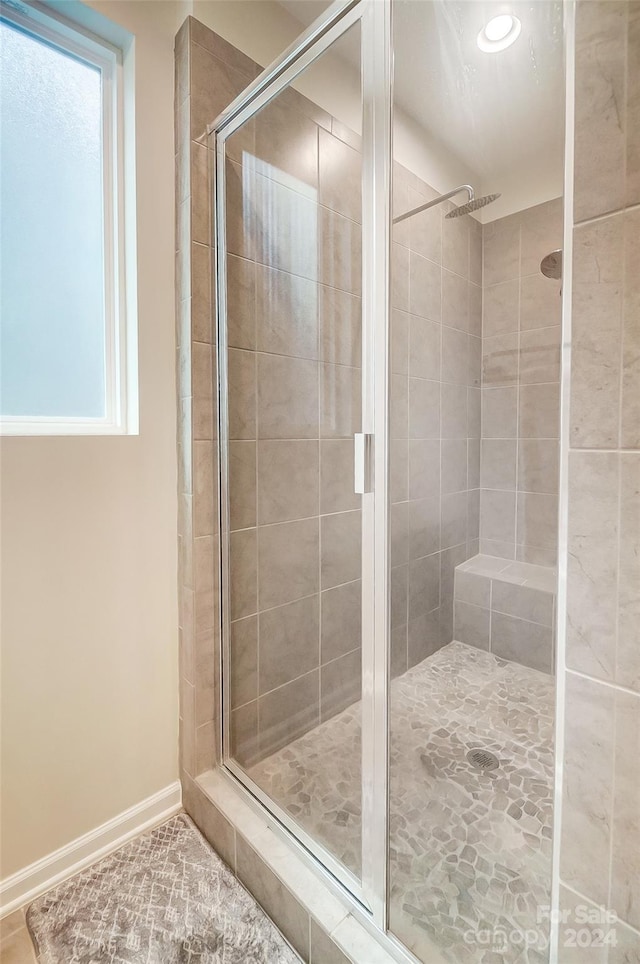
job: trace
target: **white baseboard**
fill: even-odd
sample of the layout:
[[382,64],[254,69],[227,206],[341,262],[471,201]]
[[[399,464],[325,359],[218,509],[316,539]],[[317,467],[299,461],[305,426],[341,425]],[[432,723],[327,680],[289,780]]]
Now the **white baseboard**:
[[114,850],[133,837],[168,818],[181,808],[181,784],[176,781],[138,804],[70,843],[0,882],[0,919],[49,889]]

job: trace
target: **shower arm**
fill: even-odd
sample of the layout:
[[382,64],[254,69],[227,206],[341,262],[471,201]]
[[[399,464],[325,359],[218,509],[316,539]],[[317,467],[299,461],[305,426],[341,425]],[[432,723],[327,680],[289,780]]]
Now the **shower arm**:
[[475,196],[473,187],[468,184],[464,184],[445,194],[439,196],[434,199],[407,212],[393,219],[393,224],[403,221],[414,215],[418,214],[454,196],[463,191],[468,192],[468,202],[473,201]]

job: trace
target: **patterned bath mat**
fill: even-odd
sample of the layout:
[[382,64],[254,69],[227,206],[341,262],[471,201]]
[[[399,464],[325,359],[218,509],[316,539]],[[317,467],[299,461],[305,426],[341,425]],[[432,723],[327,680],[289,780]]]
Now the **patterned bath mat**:
[[166,823],[147,832],[32,903],[27,912],[27,923],[38,950],[40,964],[300,964],[297,955],[291,950],[266,915],[211,848],[188,817],[181,813]]

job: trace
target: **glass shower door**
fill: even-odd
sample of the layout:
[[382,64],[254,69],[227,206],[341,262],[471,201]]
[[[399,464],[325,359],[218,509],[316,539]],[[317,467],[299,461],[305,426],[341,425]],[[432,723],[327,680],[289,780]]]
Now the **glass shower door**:
[[[373,392],[375,372],[371,310],[373,266],[370,245],[363,244],[363,221],[371,221],[372,165],[367,146],[374,137],[370,110],[363,130],[363,103],[373,104],[372,90],[363,99],[362,50],[371,41],[374,4],[354,4],[307,49],[303,43],[285,78],[278,76],[253,98],[251,88],[231,120],[223,117],[211,140],[216,153],[216,203],[222,543],[221,572],[225,765],[361,899],[372,905],[371,835],[374,821],[363,827],[363,805],[373,812],[372,774],[362,770],[373,742],[374,570]],[[341,85],[343,109],[339,118],[324,110],[322,91],[328,82]],[[384,839],[375,850],[384,861]]]

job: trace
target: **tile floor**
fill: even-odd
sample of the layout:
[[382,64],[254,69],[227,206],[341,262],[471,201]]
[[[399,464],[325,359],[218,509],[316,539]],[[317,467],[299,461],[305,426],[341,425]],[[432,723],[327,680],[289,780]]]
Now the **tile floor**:
[[[434,942],[455,964],[487,964],[498,959],[503,964],[537,964],[548,958],[542,947],[515,944],[497,957],[501,942],[500,929],[520,931],[537,927],[537,907],[549,902],[552,817],[554,679],[550,676],[454,641],[392,682],[390,706],[391,736],[390,918],[393,932],[425,961]],[[355,704],[250,770],[251,776],[356,874],[360,872],[360,704]],[[499,768],[487,772],[473,768],[466,759],[467,752],[475,747],[490,750],[499,758]]]
[[4,964],[36,964],[36,959],[31,940],[26,924],[24,909],[22,908],[10,914],[0,922],[0,961]]

